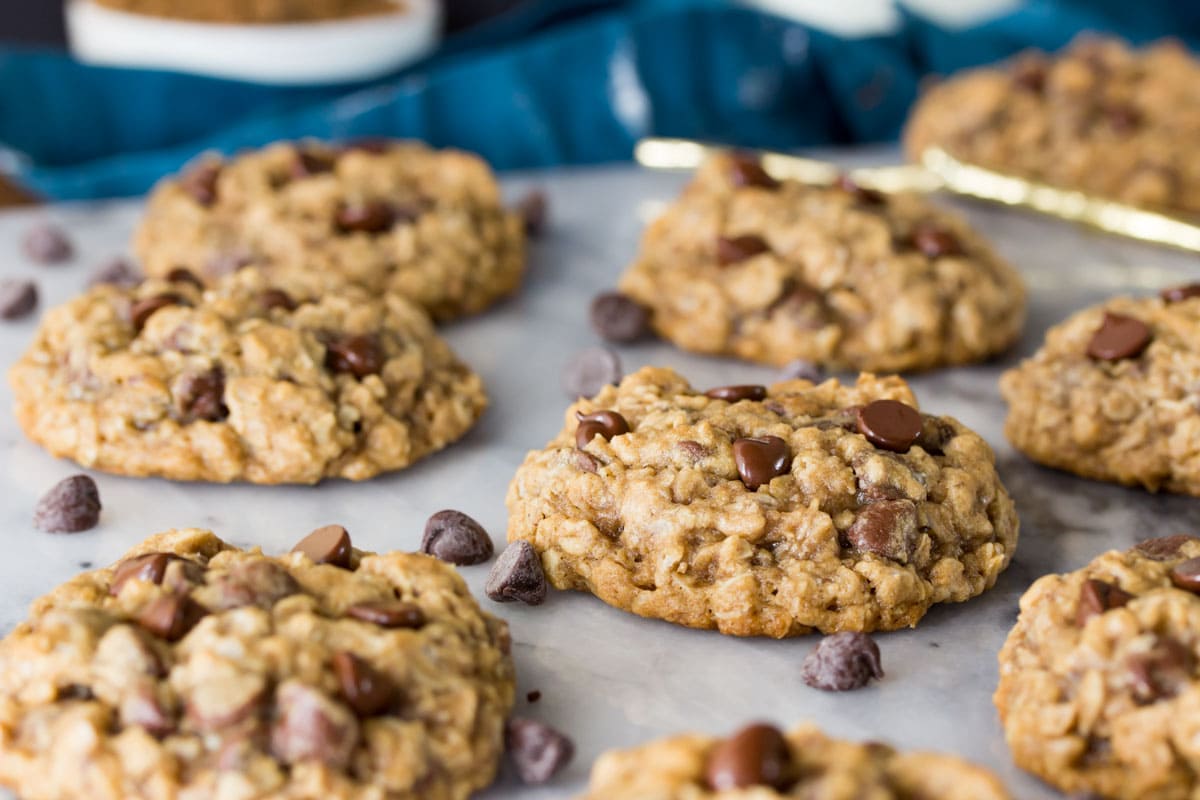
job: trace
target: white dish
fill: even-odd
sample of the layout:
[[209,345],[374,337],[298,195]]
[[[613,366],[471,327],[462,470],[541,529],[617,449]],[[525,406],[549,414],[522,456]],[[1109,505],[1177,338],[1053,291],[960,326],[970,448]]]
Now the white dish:
[[441,0],[405,0],[395,13],[339,20],[283,24],[228,24],[173,20],[112,10],[89,0],[69,0],[66,7],[67,33],[74,56],[90,64],[170,70],[277,85],[328,84],[371,79],[403,67],[431,52],[440,37]]

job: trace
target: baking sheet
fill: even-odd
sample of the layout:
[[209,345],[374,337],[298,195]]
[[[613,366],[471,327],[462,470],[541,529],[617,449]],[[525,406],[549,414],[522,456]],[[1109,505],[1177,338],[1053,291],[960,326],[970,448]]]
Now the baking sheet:
[[[808,688],[800,680],[800,663],[818,639],[744,640],[633,617],[584,594],[554,592],[541,608],[480,602],[511,622],[519,681],[516,713],[544,720],[571,734],[578,748],[574,764],[545,788],[522,787],[508,766],[483,798],[567,799],[582,789],[592,760],[603,751],[686,729],[725,733],[754,718],[788,725],[810,719],[832,734],[957,753],[997,770],[1016,797],[1034,800],[1059,796],[1012,766],[991,701],[997,674],[995,655],[1016,615],[1018,595],[1040,574],[1077,568],[1104,549],[1128,546],[1141,538],[1200,530],[1200,500],[1162,496],[1090,482],[1036,467],[1013,452],[1001,435],[1004,407],[995,385],[1001,370],[1034,351],[1046,328],[1072,311],[1121,292],[1146,293],[1197,277],[1200,260],[1194,255],[1134,243],[1013,211],[955,202],[1024,274],[1030,289],[1030,318],[1017,352],[997,363],[918,376],[912,381],[924,409],[957,417],[991,442],[1022,521],[1017,557],[993,590],[966,604],[935,607],[914,630],[877,635],[887,678],[860,691],[833,695]],[[560,368],[576,350],[599,343],[586,322],[591,295],[612,285],[635,250],[643,223],[675,195],[687,177],[618,166],[506,177],[505,191],[514,198],[535,184],[549,194],[551,221],[546,236],[532,247],[530,272],[523,293],[480,317],[445,326],[443,333],[486,382],[493,403],[480,425],[458,444],[406,471],[361,484],[330,482],[314,488],[194,485],[95,474],[105,507],[99,528],[79,535],[49,535],[32,528],[32,506],[54,482],[79,470],[25,442],[8,410],[13,400],[6,381],[0,389],[0,517],[4,538],[0,569],[0,627],[6,632],[22,618],[30,601],[81,570],[108,563],[146,535],[173,527],[207,526],[229,541],[279,553],[319,524],[346,524],[357,546],[371,550],[416,549],[428,514],[453,507],[476,517],[503,545],[506,485],[528,449],[540,447],[558,431],[568,399],[560,387]],[[42,309],[79,291],[95,265],[125,250],[140,204],[123,202],[0,212],[0,277],[34,277],[42,289]],[[770,381],[771,368],[686,354],[658,341],[619,348],[627,373],[647,363],[675,367],[700,386]],[[67,266],[35,267],[21,252],[20,237],[39,218],[50,218],[70,228],[78,255]],[[12,364],[31,338],[36,320],[0,324],[0,363]],[[892,152],[824,153],[852,166],[883,162]],[[461,569],[480,598],[488,565]],[[530,705],[524,695],[540,689],[541,701]]]

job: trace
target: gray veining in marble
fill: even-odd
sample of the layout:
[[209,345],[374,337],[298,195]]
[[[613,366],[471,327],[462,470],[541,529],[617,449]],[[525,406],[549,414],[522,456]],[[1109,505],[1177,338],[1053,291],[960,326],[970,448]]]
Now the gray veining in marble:
[[[583,785],[589,765],[601,751],[689,728],[722,733],[752,718],[818,722],[832,733],[958,753],[998,770],[1017,797],[1039,800],[1057,795],[1012,767],[990,700],[997,674],[995,655],[1015,617],[1017,597],[1038,575],[1078,567],[1105,548],[1126,546],[1143,537],[1200,528],[1200,502],[1092,483],[1036,467],[1015,454],[1001,436],[1003,408],[995,387],[1000,371],[1035,349],[1045,329],[1068,312],[1122,291],[1142,293],[1195,277],[1200,260],[1189,255],[1124,241],[1006,210],[962,203],[971,218],[1023,272],[1031,288],[1030,321],[1016,353],[999,363],[920,376],[913,381],[924,408],[953,415],[980,432],[996,449],[1003,477],[1022,519],[1021,544],[1013,564],[993,590],[970,603],[934,609],[916,629],[878,636],[887,675],[877,686],[837,696],[806,688],[799,680],[800,663],[816,640],[741,640],[632,617],[583,594],[555,594],[540,608],[483,604],[512,622],[519,678],[517,713],[541,718],[571,733],[579,747],[576,761],[557,781],[537,791],[519,786],[509,769],[483,798],[568,798]],[[8,411],[12,392],[0,387],[0,518],[5,542],[0,564],[0,628],[11,629],[32,599],[83,568],[106,563],[149,533],[176,526],[208,526],[229,540],[280,552],[317,524],[345,523],[359,546],[371,549],[416,549],[425,517],[441,508],[458,508],[478,518],[501,544],[505,528],[504,491],[525,450],[540,446],[557,431],[567,399],[559,387],[559,368],[575,350],[597,343],[585,320],[590,295],[611,285],[633,252],[645,217],[675,194],[685,177],[612,167],[513,177],[505,185],[513,197],[534,182],[548,189],[553,216],[548,235],[535,246],[525,291],[491,312],[444,328],[451,343],[485,378],[494,403],[480,426],[460,444],[406,472],[362,484],[332,482],[313,488],[189,485],[97,475],[105,506],[101,527],[84,535],[56,536],[35,532],[29,519],[36,499],[53,482],[76,471],[72,464],[52,459],[22,438]],[[81,287],[91,267],[123,249],[139,208],[135,202],[0,213],[0,276],[36,278],[46,304],[61,302]],[[676,367],[701,386],[769,380],[769,368],[684,354],[661,342],[621,348],[627,371],[651,363]],[[19,235],[42,214],[64,222],[72,231],[80,256],[63,267],[35,267],[20,253]],[[0,325],[0,363],[11,364],[31,337],[34,320]],[[480,596],[487,566],[462,569]],[[541,702],[527,704],[525,692],[537,688]]]

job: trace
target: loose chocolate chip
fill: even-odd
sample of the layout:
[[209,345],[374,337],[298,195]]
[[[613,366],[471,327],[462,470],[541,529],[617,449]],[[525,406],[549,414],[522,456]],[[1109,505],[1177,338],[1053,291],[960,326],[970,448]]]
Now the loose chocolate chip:
[[174,642],[184,637],[207,613],[206,609],[187,595],[171,594],[158,597],[151,601],[137,614],[136,621],[141,627],[152,634],[167,641]]
[[506,748],[520,778],[524,783],[534,785],[546,783],[572,760],[574,753],[574,743],[562,733],[543,723],[527,718],[513,717],[507,722],[505,730],[505,742]]
[[803,359],[797,359],[788,363],[777,372],[775,380],[780,382],[791,380],[806,380],[815,384],[823,381],[825,376],[819,365],[811,361]]
[[338,651],[333,654],[332,661],[334,671],[340,685],[342,696],[360,717],[374,716],[386,710],[396,698],[397,690],[392,681],[383,673],[373,667],[365,660],[347,651]]
[[1180,302],[1200,296],[1200,283],[1193,283],[1184,285],[1165,288],[1160,293],[1161,298],[1166,302],[1171,303]]
[[217,201],[217,184],[221,169],[221,165],[217,162],[213,161],[201,164],[193,168],[183,175],[180,180],[180,187],[199,204],[206,207],[211,206]]
[[718,236],[716,243],[716,253],[717,261],[720,266],[728,266],[770,251],[769,245],[760,237],[753,235],[745,235],[736,237],[730,237]]
[[517,204],[517,212],[521,216],[526,233],[531,237],[538,238],[544,231],[548,216],[548,201],[545,192],[540,190],[531,190]]
[[425,625],[426,618],[420,607],[413,603],[397,601],[373,601],[355,604],[347,608],[345,612],[346,616],[381,627],[391,629],[403,628],[418,629]]
[[621,292],[613,291],[599,294],[592,299],[589,309],[589,317],[592,328],[601,337],[607,341],[619,343],[626,343],[636,341],[648,335],[650,331],[650,313],[645,307]]
[[773,726],[761,723],[747,726],[714,747],[708,756],[705,769],[705,776],[708,787],[717,792],[730,791],[758,786],[765,786],[781,790],[788,785],[791,757],[789,746],[782,732]]
[[204,289],[204,282],[192,271],[182,267],[178,267],[170,271],[167,276],[168,281],[174,283],[187,283],[199,289]]
[[344,204],[336,210],[335,220],[337,227],[344,232],[360,232],[373,234],[380,233],[392,227],[395,220],[392,208],[387,203],[380,201],[365,201],[357,203]]
[[170,306],[186,304],[185,299],[180,295],[168,292],[159,294],[144,298],[133,303],[130,309],[130,321],[135,330],[140,332],[148,321],[156,312]]
[[62,228],[56,225],[46,222],[42,222],[27,230],[22,242],[24,251],[29,258],[39,264],[45,265],[61,263],[70,259],[73,255],[74,250],[71,242]]
[[916,506],[910,499],[881,501],[869,504],[860,509],[854,521],[846,532],[846,540],[851,547],[862,552],[872,553],[902,563],[908,563],[919,539]]
[[22,318],[28,315],[37,307],[39,298],[37,287],[32,281],[15,279],[0,280],[0,318],[7,320],[14,320]]
[[873,679],[884,678],[879,648],[872,638],[864,633],[846,631],[824,637],[805,659],[802,666],[802,679],[808,686],[828,691],[845,691],[861,688]]
[[921,434],[923,425],[922,417],[915,409],[903,403],[894,400],[886,399],[874,401],[858,408],[855,415],[858,431],[877,447],[897,453],[905,453]]
[[1191,683],[1196,665],[1196,658],[1191,649],[1173,637],[1160,635],[1148,651],[1129,656],[1127,662],[1134,699],[1140,703],[1147,704],[1174,697]]
[[537,703],[541,698],[542,694],[540,690],[532,690],[527,692],[526,699],[528,703]]
[[1126,605],[1134,596],[1115,585],[1107,582],[1095,579],[1089,579],[1082,583],[1076,615],[1076,624],[1082,626],[1092,617],[1113,609]]
[[1171,569],[1170,576],[1173,584],[1182,589],[1195,593],[1200,593],[1200,557],[1185,560]]
[[767,390],[765,386],[759,385],[730,385],[711,389],[705,392],[706,396],[713,399],[725,400],[731,403],[737,402],[742,400],[761,401],[766,398]]
[[359,379],[380,372],[387,360],[377,335],[344,335],[330,341],[327,345],[325,364],[332,372],[351,374]]
[[268,311],[276,308],[280,308],[286,311],[292,311],[297,308],[297,304],[285,291],[275,288],[269,288],[262,291],[259,296],[259,303],[263,309]]
[[1087,347],[1088,356],[1095,359],[1111,361],[1138,357],[1150,343],[1152,335],[1148,326],[1140,320],[1128,316],[1106,312],[1100,327],[1094,333]]
[[99,520],[101,505],[98,489],[93,479],[85,475],[75,475],[59,482],[39,500],[35,508],[33,519],[34,526],[40,530],[52,533],[72,533],[84,531],[95,527]]
[[576,444],[579,449],[584,449],[593,439],[598,434],[608,441],[612,438],[629,432],[630,428],[625,418],[617,412],[609,410],[604,410],[585,414],[580,411],[576,411],[576,418],[579,423],[576,433]]
[[781,437],[769,436],[740,438],[734,440],[732,446],[735,464],[742,481],[749,490],[754,491],[774,478],[789,472],[791,465],[791,455],[789,446]]
[[548,591],[547,582],[539,556],[528,542],[517,541],[510,544],[500,555],[490,572],[485,585],[485,592],[490,599],[499,602],[520,601],[529,605],[540,605],[545,599]]
[[335,162],[334,156],[309,149],[298,149],[292,161],[290,170],[292,179],[301,179],[329,172],[333,170]]
[[843,173],[838,176],[833,185],[844,192],[851,195],[858,204],[872,206],[886,204],[886,196],[882,192],[864,187],[855,182],[849,175]]
[[485,529],[475,520],[462,512],[447,509],[433,514],[426,523],[420,548],[422,552],[456,565],[475,565],[489,560],[494,552],[492,540]]
[[602,347],[588,347],[576,353],[563,368],[561,382],[565,393],[572,399],[595,396],[606,386],[619,383],[623,375],[622,364],[619,356],[612,348]]
[[930,259],[960,255],[964,252],[960,242],[954,234],[932,223],[925,223],[915,227],[910,235],[912,246]]
[[111,595],[115,596],[119,594],[123,586],[130,580],[142,580],[158,585],[162,583],[166,570],[172,559],[178,558],[167,553],[155,552],[145,554],[128,559],[118,564],[113,573],[109,591]]
[[225,376],[221,366],[215,366],[203,372],[190,372],[182,374],[175,387],[175,399],[176,411],[183,422],[188,423],[200,420],[212,422],[217,422],[228,417],[229,411],[223,400],[225,387]]
[[779,181],[772,177],[762,166],[760,159],[753,155],[744,153],[737,153],[730,156],[730,180],[736,187],[755,187],[769,189],[777,189],[780,185]]
[[339,525],[326,525],[311,532],[294,547],[292,551],[305,554],[316,564],[329,564],[343,568],[349,568],[351,563],[352,549],[351,539],[346,529]]
[[88,286],[110,285],[129,288],[136,285],[143,279],[138,270],[125,259],[117,257],[99,266],[92,274],[88,281]]
[[1134,546],[1136,550],[1147,557],[1157,561],[1167,560],[1177,555],[1181,548],[1189,542],[1200,541],[1200,538],[1187,535],[1172,535],[1174,536],[1163,537],[1145,540]]
[[336,770],[344,769],[349,763],[361,734],[356,716],[344,705],[333,700],[319,690],[295,680],[287,680],[281,684],[275,695],[277,715],[270,732],[270,751],[281,761],[288,764],[316,761]]

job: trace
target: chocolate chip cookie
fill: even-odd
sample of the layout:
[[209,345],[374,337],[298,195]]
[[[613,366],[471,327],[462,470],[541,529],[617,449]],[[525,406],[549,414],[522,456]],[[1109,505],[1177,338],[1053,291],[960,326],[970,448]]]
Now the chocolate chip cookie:
[[1019,526],[1012,502],[995,472],[993,452],[981,438],[953,419],[919,413],[909,386],[899,377],[860,376],[856,383],[789,381],[772,386],[729,386],[697,391],[673,370],[647,367],[569,408],[563,430],[543,449],[529,453],[508,489],[509,540],[530,542],[554,587],[589,591],[611,605],[645,616],[736,635],[792,636],[812,632],[887,630],[914,625],[933,603],[965,601],[991,587],[1014,553]]
[[491,782],[502,748],[503,726],[515,696],[507,624],[481,611],[454,569],[421,554],[371,554],[353,549],[345,530],[331,525],[308,536],[288,555],[274,557],[229,546],[207,531],[181,530],[150,537],[110,568],[84,573],[34,602],[27,619],[0,643],[0,782],[26,798],[364,798],[368,797],[461,799]]
[[1123,800],[1186,800],[1200,793],[1195,765],[1200,762],[1200,601],[1200,537],[1176,536],[1145,541],[1128,551],[1105,553],[1077,572],[1040,578],[1021,598],[1021,614],[999,655],[1000,681],[994,698],[1016,763],[1066,792],[1090,792]]
[[121,474],[223,482],[314,483],[328,476],[359,480],[404,467],[460,438],[474,423],[487,405],[480,378],[455,356],[419,308],[394,293],[377,298],[351,286],[316,296],[305,294],[304,280],[284,288],[249,268],[224,279],[206,292],[188,272],[172,272],[172,280],[150,280],[131,288],[102,284],[46,314],[32,346],[10,372],[17,420],[27,435],[56,456],[68,457],[87,467]]
[[725,740],[697,734],[670,737],[628,750],[607,752],[595,762],[585,800],[692,800],[726,798],[836,800],[842,798],[871,798],[875,800],[904,800],[910,798],[969,798],[973,800],[1010,800],[1010,796],[996,776],[986,770],[954,756],[921,752],[903,753],[881,743],[858,743],[830,738],[811,725],[800,726],[786,735],[769,724],[755,724],[744,728]]
[[645,232],[639,257],[620,280],[621,292],[649,309],[654,330],[684,349],[780,365],[798,359],[830,366],[883,371],[912,371],[980,361],[1005,350],[1018,336],[1025,314],[1025,291],[1019,275],[962,219],[913,195],[887,195],[862,189],[845,180],[828,188],[770,177],[756,161],[743,155],[720,155],[705,163],[678,200]]
[[961,160],[1025,178],[1159,210],[1192,214],[1200,210],[1200,161],[1195,156],[1193,144],[1200,135],[1200,63],[1178,42],[1166,40],[1135,51],[1117,39],[1082,36],[1057,56],[1031,51],[997,66],[967,71],[935,87],[918,102],[906,129],[904,146],[914,160],[930,147],[939,147]]
[[183,266],[207,281],[248,265],[258,266],[274,278],[285,276],[314,295],[350,284],[374,294],[396,293],[424,307],[435,319],[444,320],[482,310],[518,287],[525,265],[525,236],[520,216],[503,207],[497,184],[487,164],[472,154],[450,150],[436,151],[418,143],[371,140],[340,147],[313,141],[278,144],[225,161],[215,157],[204,159],[177,177],[163,180],[151,195],[133,245],[148,275],[162,277]]
[[1195,394],[1200,378],[1200,285],[1166,288],[1159,297],[1118,298],[1078,313],[1049,330],[1041,350],[1002,376],[1000,387],[1009,407],[1005,433],[1016,448],[1037,462],[1089,478],[1200,496],[1200,420],[1195,413]]

